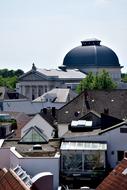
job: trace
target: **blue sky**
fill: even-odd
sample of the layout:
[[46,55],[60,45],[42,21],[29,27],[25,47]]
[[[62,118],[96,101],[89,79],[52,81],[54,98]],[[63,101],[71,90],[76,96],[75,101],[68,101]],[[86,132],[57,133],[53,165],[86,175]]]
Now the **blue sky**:
[[31,69],[33,61],[38,68],[56,68],[60,65],[62,65],[63,59],[66,53],[71,49],[75,47],[80,45],[80,41],[89,38],[97,38],[101,40],[101,44],[107,46],[111,48],[115,51],[119,58],[120,64],[124,66],[124,72],[127,72],[127,20],[127,0],[0,0],[0,69],[6,68],[15,70],[20,69],[27,71]]

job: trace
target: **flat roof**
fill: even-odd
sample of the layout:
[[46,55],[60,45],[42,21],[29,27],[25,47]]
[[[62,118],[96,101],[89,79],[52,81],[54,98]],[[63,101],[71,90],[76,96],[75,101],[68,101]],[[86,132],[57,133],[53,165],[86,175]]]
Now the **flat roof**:
[[[47,143],[45,144],[41,144],[42,148],[42,150],[33,150],[33,146],[36,144],[22,143],[19,143],[19,140],[4,140],[3,145],[2,143],[2,148],[8,148],[15,147],[17,152],[24,157],[54,157],[58,150],[59,150],[59,146],[60,144],[59,139],[57,140],[51,140]],[[39,143],[35,143],[37,144]]]

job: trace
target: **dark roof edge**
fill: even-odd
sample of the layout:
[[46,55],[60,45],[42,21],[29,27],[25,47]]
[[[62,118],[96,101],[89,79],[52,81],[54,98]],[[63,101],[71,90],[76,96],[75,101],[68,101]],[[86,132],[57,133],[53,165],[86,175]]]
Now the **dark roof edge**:
[[98,135],[100,135],[104,133],[117,128],[125,124],[126,126],[127,124],[127,120],[124,121],[120,123],[110,127],[98,133]]

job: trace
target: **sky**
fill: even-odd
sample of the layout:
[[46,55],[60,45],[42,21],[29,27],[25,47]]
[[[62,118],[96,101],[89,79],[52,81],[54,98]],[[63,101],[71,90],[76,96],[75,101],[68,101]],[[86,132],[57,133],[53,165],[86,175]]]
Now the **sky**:
[[58,68],[58,66],[62,65],[64,57],[68,51],[80,45],[82,40],[89,38],[96,38],[101,40],[101,44],[113,49],[117,55],[120,63],[124,68],[121,72],[127,72],[127,4],[127,0],[0,0],[0,69],[6,68],[15,70],[20,69],[26,72],[30,70],[34,61],[37,68]]

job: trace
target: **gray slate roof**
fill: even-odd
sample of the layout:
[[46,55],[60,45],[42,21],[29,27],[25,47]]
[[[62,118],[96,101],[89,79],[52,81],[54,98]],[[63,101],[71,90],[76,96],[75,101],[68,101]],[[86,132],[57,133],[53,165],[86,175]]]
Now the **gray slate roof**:
[[[86,114],[91,110],[95,110],[98,113],[104,113],[105,110],[108,110],[109,113],[108,114],[119,119],[127,119],[127,90],[125,89],[120,89],[122,90],[116,89],[114,90],[89,90],[85,91],[68,103],[59,109],[58,116],[58,122],[61,123],[71,122],[73,120],[81,118],[84,114]],[[87,94],[87,100],[89,104],[90,108],[90,110],[87,109],[87,107],[85,101],[85,94]],[[78,117],[76,117],[75,118],[74,113],[78,111],[80,111],[80,113]],[[68,114],[66,114],[66,111],[68,111]]]
[[46,99],[49,98],[53,101],[51,102],[64,103],[68,102],[68,98],[69,100],[69,101],[73,99],[73,98],[77,96],[77,94],[70,89],[62,88],[55,88],[45,93],[41,96],[37,98],[34,100],[32,101],[35,102],[46,102]]
[[66,80],[68,81],[75,80],[79,82],[81,80],[86,77],[86,74],[82,72],[77,69],[72,69],[71,71],[71,69],[64,71],[60,69],[42,69],[36,68],[34,65],[34,69],[32,66],[32,69],[21,76],[19,77],[19,81],[28,81],[37,79],[40,80],[60,81],[62,80],[66,81]]
[[76,70],[68,70],[64,71],[59,69],[37,69],[38,72],[42,74],[47,76],[48,77],[55,77],[61,79],[72,79],[76,78],[77,79],[81,79],[85,77],[87,75],[83,73],[78,70],[74,69]]

